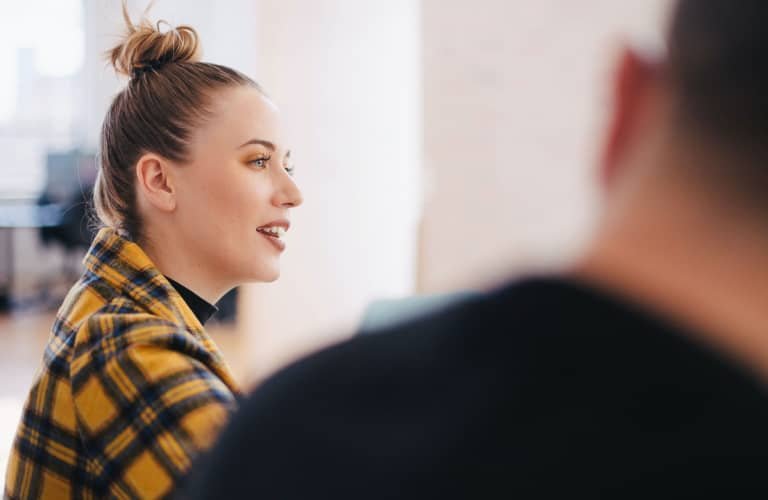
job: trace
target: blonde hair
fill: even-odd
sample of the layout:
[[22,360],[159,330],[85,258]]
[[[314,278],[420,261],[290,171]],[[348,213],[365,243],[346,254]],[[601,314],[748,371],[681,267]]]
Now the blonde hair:
[[102,124],[98,157],[99,168],[95,184],[93,204],[99,225],[111,227],[130,239],[139,239],[142,224],[136,209],[135,182],[135,165],[142,155],[151,152],[174,161],[183,162],[188,160],[189,139],[193,130],[201,125],[211,114],[211,102],[216,92],[225,88],[245,85],[261,90],[258,84],[238,71],[224,66],[200,61],[201,49],[198,34],[194,28],[184,25],[161,32],[162,20],[155,25],[147,19],[145,10],[140,23],[133,25],[124,0],[122,9],[127,31],[120,43],[107,52],[107,56],[116,72],[130,78],[127,87],[115,96]]

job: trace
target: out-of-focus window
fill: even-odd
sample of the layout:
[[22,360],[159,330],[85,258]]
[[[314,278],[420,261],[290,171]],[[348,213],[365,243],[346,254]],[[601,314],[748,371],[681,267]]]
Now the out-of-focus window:
[[[0,310],[9,310],[14,305],[45,301],[43,294],[56,289],[53,277],[65,277],[59,285],[65,286],[77,269],[62,262],[65,252],[76,248],[72,234],[84,232],[82,240],[87,240],[87,223],[80,229],[79,220],[70,225],[76,229],[67,233],[66,216],[81,208],[95,173],[93,152],[81,150],[86,135],[84,127],[86,113],[83,70],[85,51],[83,0],[27,0],[8,7],[0,18],[0,159]],[[56,247],[61,250],[57,256],[49,253]]]
[[79,83],[84,56],[84,41],[82,0],[29,0],[13,4],[13,15],[0,16],[0,144],[0,176],[0,198],[23,198],[39,196],[45,188],[46,155],[52,151],[70,150],[78,146],[79,127],[84,111]]

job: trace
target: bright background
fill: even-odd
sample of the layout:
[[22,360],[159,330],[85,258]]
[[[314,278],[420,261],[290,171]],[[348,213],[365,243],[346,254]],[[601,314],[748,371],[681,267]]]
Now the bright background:
[[[558,267],[576,254],[586,238],[598,204],[593,164],[607,105],[607,86],[613,54],[624,41],[657,48],[669,0],[244,0],[158,0],[150,17],[194,26],[201,35],[205,60],[233,66],[258,80],[282,110],[290,135],[305,203],[295,214],[279,283],[242,287],[236,324],[218,338],[245,383],[254,384],[289,360],[352,334],[367,307],[375,300],[485,288],[530,269]],[[75,150],[92,156],[103,116],[113,95],[125,84],[108,67],[101,55],[122,31],[119,0],[0,0],[0,198],[34,198],[46,184],[46,153]],[[20,311],[0,316],[0,465],[2,471],[22,402],[38,364],[51,318],[51,311]],[[36,230],[1,230],[9,244],[0,245],[0,280],[13,276],[13,292],[19,295],[32,294],[62,256],[40,247]],[[131,1],[136,16],[147,2]]]

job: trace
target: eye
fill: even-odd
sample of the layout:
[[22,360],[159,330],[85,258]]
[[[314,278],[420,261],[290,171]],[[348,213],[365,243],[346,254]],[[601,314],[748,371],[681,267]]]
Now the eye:
[[261,157],[249,161],[248,163],[253,166],[257,168],[264,168],[267,166],[267,162],[269,161],[271,157]]

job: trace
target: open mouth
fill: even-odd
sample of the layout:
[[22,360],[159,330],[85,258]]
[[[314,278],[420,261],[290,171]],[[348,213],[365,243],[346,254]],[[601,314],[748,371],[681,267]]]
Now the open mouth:
[[[282,252],[286,247],[286,245],[282,238],[286,234],[287,228],[282,224],[271,224],[257,228],[257,231],[270,241],[278,251]],[[285,226],[287,226],[286,222]]]
[[284,228],[277,226],[270,226],[268,227],[263,227],[257,228],[257,232],[258,231],[267,236],[273,238],[281,239],[285,235],[286,231]]

